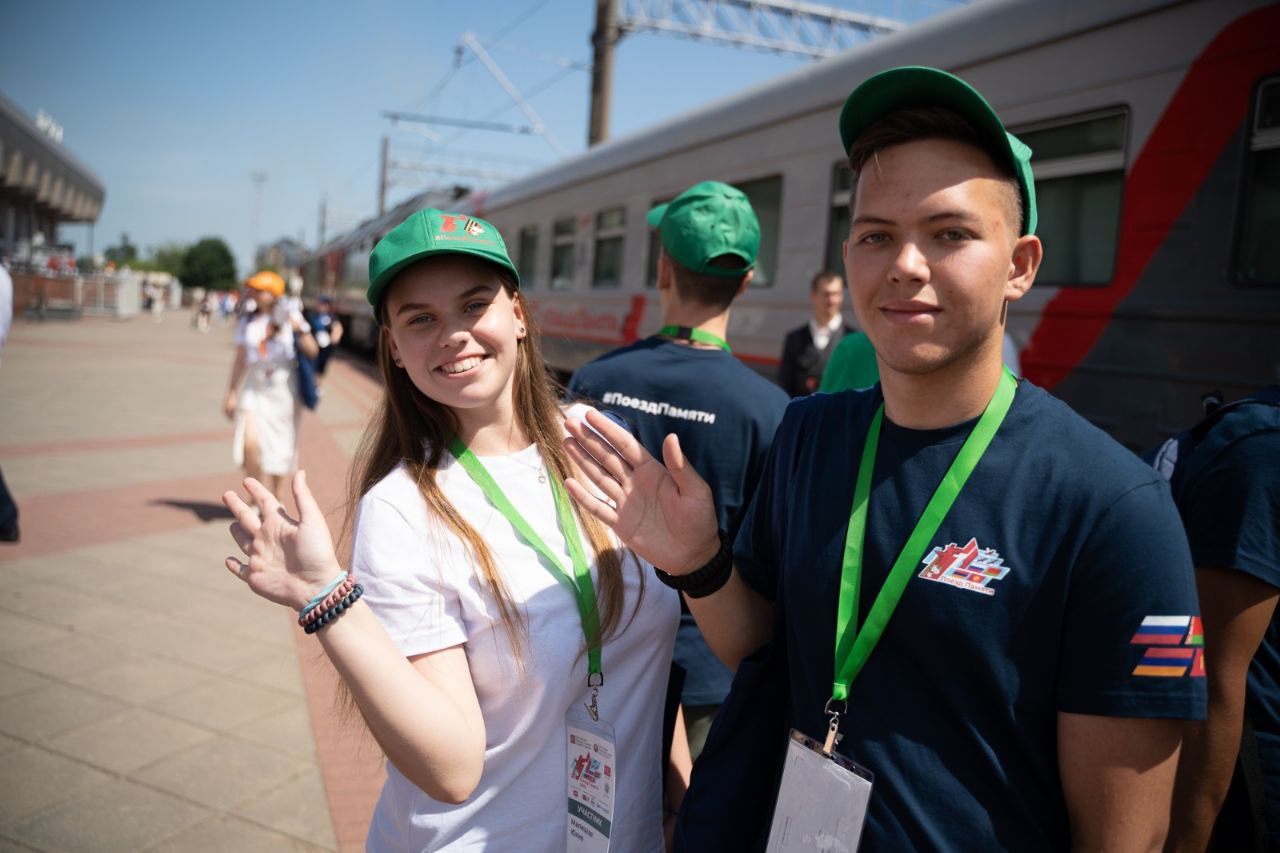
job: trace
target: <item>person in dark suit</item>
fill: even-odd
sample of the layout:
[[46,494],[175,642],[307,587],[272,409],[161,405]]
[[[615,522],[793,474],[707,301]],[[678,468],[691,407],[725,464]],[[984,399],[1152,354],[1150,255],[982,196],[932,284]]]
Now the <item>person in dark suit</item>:
[[830,355],[841,338],[854,330],[844,322],[841,310],[844,299],[844,287],[841,275],[820,271],[811,281],[810,296],[813,307],[813,316],[806,325],[789,332],[785,339],[777,383],[792,397],[806,396],[817,390]]

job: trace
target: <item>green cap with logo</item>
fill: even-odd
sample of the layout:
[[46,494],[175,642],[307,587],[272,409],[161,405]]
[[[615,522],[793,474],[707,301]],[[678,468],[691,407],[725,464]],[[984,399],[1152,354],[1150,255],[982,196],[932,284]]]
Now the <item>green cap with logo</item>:
[[369,261],[369,286],[366,297],[376,311],[388,284],[403,269],[415,262],[431,256],[451,253],[468,255],[495,264],[509,272],[519,287],[519,275],[509,257],[503,239],[495,226],[481,219],[464,214],[447,213],[431,207],[416,212],[382,238],[372,251]]
[[1028,146],[1007,131],[997,114],[981,94],[964,80],[940,69],[921,66],[903,66],[879,72],[866,80],[849,95],[841,112],[839,124],[842,142],[846,153],[861,134],[880,118],[897,110],[924,107],[941,107],[958,114],[972,125],[985,143],[989,152],[1000,157],[1016,176],[1020,189],[1024,213],[1021,234],[1034,234],[1037,223],[1036,197],[1031,163],[1032,151]]
[[[670,202],[653,208],[647,215],[647,223],[658,231],[664,250],[676,261],[693,272],[726,278],[741,277],[754,268],[761,239],[759,222],[749,200],[740,190],[722,182],[706,181],[689,188]],[[722,256],[736,257],[742,262],[740,267],[726,268],[711,265],[712,260]]]

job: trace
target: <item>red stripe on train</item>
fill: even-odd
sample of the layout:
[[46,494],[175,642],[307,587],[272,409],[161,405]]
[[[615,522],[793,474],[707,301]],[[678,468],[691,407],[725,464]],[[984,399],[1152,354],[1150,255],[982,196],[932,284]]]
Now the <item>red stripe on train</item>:
[[1107,288],[1064,288],[1048,303],[1021,359],[1026,376],[1041,387],[1052,388],[1080,364],[1105,330],[1117,305],[1128,296],[1160,247],[1169,239],[1171,230],[1249,112],[1255,81],[1278,68],[1276,45],[1280,43],[1280,6],[1273,5],[1244,16],[1223,30],[1195,60],[1130,171],[1126,185],[1115,274]]

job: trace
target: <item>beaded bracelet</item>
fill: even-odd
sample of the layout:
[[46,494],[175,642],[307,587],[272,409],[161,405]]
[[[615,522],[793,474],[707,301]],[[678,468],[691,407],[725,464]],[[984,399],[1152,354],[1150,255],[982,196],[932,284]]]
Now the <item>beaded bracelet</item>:
[[305,616],[318,607],[334,589],[344,582],[349,575],[348,571],[342,570],[340,574],[327,584],[325,588],[308,602],[300,611],[300,617]]
[[356,582],[354,575],[348,573],[337,586],[324,597],[322,601],[311,609],[300,614],[298,620],[299,625],[304,627],[315,620],[325,611],[331,608],[350,593]]
[[360,598],[363,592],[363,587],[357,582],[349,593],[331,608],[325,610],[316,620],[309,623],[304,627],[305,634],[313,634],[332,622],[336,620]]

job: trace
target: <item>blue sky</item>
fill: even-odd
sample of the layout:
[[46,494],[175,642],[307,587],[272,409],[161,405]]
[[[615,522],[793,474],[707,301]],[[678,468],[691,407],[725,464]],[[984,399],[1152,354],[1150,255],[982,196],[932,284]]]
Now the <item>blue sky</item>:
[[[526,120],[478,61],[451,70],[462,33],[473,31],[518,88],[528,93],[565,73],[548,56],[588,62],[593,0],[528,0],[449,2],[397,0],[291,3],[230,1],[206,4],[162,2],[7,2],[0,37],[0,89],[31,117],[42,108],[64,127],[63,144],[105,183],[108,198],[93,233],[95,250],[117,243],[123,231],[142,248],[218,235],[230,244],[243,273],[250,261],[255,195],[250,173],[265,172],[257,233],[260,243],[287,235],[315,245],[320,199],[328,196],[327,236],[333,236],[375,212],[379,139],[389,133],[392,159],[518,174],[557,158],[542,138],[471,130],[444,147],[380,117],[384,109],[525,124]],[[612,135],[621,135],[804,65],[808,60],[650,34],[627,37],[616,51]],[[571,154],[585,149],[590,75],[573,70],[529,100]],[[835,5],[908,19],[955,5],[947,0],[836,0]],[[388,194],[388,204],[445,179],[439,175],[399,172]],[[88,228],[65,225],[59,238],[87,251]],[[447,141],[458,132],[436,127]]]

